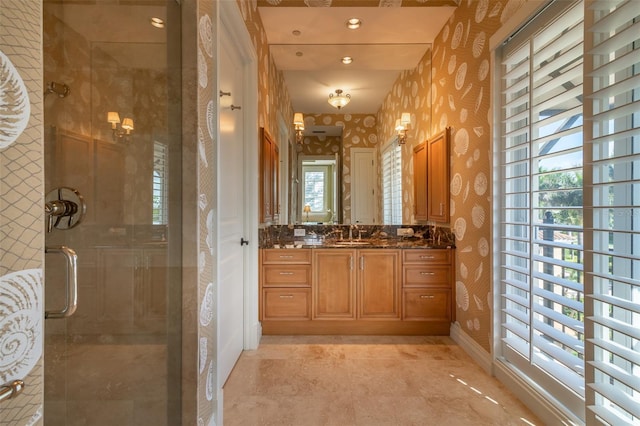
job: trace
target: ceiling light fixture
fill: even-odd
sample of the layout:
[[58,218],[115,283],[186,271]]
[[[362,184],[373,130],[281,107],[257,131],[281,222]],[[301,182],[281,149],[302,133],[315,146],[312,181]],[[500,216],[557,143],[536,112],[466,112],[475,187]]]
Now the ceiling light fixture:
[[165,23],[163,19],[156,17],[151,17],[150,20],[151,25],[157,28],[163,28],[165,27]]
[[397,139],[398,145],[402,145],[406,143],[407,134],[406,136],[407,131],[411,124],[411,117],[409,112],[403,112],[400,118],[396,120],[396,124],[395,129],[397,132]]
[[304,125],[304,121],[303,114],[301,113],[295,113],[294,116],[294,127],[296,134],[296,142],[298,143],[302,143],[303,137]]
[[333,93],[329,94],[328,103],[339,110],[350,102],[351,97],[350,94],[343,94],[343,92],[340,88],[335,90],[335,96]]
[[343,64],[348,65],[352,63],[353,62],[353,58],[349,56],[346,56],[341,59],[341,60]]
[[350,18],[346,23],[347,28],[354,30],[359,28],[361,26],[362,22],[359,18]]

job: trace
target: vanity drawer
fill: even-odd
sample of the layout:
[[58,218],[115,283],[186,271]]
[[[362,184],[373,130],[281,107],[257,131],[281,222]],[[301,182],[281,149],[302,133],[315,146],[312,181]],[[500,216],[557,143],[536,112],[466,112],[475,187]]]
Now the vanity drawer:
[[451,321],[451,290],[425,288],[419,289],[405,289],[403,292],[403,320],[432,321]]
[[265,288],[262,294],[262,305],[263,320],[310,320],[311,316],[311,290],[308,288]]
[[443,264],[451,264],[451,249],[406,249],[402,250],[403,254],[403,263],[415,263],[424,264],[426,261],[430,264],[434,263]]
[[288,264],[294,263],[301,264],[310,264],[311,260],[311,249],[264,249],[262,252],[262,260],[263,264],[271,263]]
[[451,267],[447,265],[405,265],[403,268],[403,287],[437,286],[450,287],[451,279]]
[[298,264],[284,265],[274,264],[272,265],[263,265],[262,269],[263,287],[278,287],[289,286],[310,287],[311,279],[311,266]]

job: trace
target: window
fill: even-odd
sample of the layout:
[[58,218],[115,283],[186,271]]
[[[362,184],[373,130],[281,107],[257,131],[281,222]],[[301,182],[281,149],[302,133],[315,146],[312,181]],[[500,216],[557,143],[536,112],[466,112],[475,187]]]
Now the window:
[[164,144],[156,141],[154,144],[153,171],[152,182],[152,224],[157,225],[168,225],[168,147]]
[[582,98],[583,48],[583,6],[581,2],[556,2],[520,33],[507,42],[501,49],[502,109],[500,166],[502,201],[500,216],[501,340],[503,357],[512,366],[533,379],[578,416],[584,416],[584,337],[583,170]]
[[[334,187],[333,183],[335,167],[331,164],[322,164],[324,161],[317,160],[315,165],[302,165],[303,203],[301,209],[301,213],[303,213],[302,209],[305,205],[309,205],[311,209],[310,215],[322,216],[315,218],[324,220],[329,213],[329,211],[333,211]],[[302,216],[306,219],[306,213]]]
[[401,147],[394,143],[390,143],[388,147],[382,152],[383,206],[383,224],[402,224],[402,170]]
[[590,119],[590,126],[585,129],[586,137],[585,157],[593,166],[584,186],[591,194],[593,204],[589,218],[592,234],[590,239],[592,270],[587,275],[586,283],[592,303],[592,313],[587,319],[587,348],[592,357],[587,366],[587,392],[586,399],[588,423],[629,424],[640,425],[640,207],[640,85],[640,9],[636,1],[592,1],[587,9],[590,25],[586,32],[586,74],[591,77],[586,96],[585,113]]

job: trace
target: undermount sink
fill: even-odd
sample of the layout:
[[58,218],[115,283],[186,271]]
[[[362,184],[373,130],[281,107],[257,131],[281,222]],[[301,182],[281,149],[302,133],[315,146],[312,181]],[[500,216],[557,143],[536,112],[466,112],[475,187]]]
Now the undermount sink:
[[371,243],[367,241],[337,241],[333,243],[333,245],[352,246],[360,246],[371,245]]

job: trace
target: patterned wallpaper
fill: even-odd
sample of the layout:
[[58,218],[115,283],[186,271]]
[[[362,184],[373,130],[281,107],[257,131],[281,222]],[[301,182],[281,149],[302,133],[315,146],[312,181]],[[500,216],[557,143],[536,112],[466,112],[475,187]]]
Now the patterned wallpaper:
[[432,134],[436,134],[448,126],[452,126],[451,149],[452,162],[451,175],[451,226],[456,238],[456,290],[457,320],[465,331],[488,352],[491,352],[492,312],[491,242],[492,204],[490,179],[492,175],[491,165],[492,151],[491,131],[490,52],[488,47],[489,39],[523,4],[525,0],[511,0],[499,1],[479,0],[462,2],[435,40],[433,47],[433,72],[432,95],[433,101]]
[[[280,147],[288,141],[281,140],[279,129],[279,120],[282,119],[289,128],[289,139],[294,139],[293,124],[293,112],[288,91],[284,82],[284,75],[277,68],[269,50],[267,38],[255,1],[247,0],[237,0],[252,42],[256,50],[258,61],[258,126],[266,129]],[[257,147],[259,141],[255,141]]]
[[[197,93],[198,160],[197,165],[199,201],[197,219],[199,226],[198,259],[198,371],[197,389],[198,395],[198,425],[206,425],[215,424],[214,419],[218,410],[217,403],[217,370],[215,361],[217,350],[216,320],[217,292],[217,230],[215,225],[217,221],[215,200],[217,200],[217,139],[217,97],[218,89],[216,84],[217,66],[215,59],[217,55],[217,44],[214,36],[217,32],[217,9],[213,0],[199,0],[197,6],[198,28],[197,51],[198,86]],[[215,77],[209,79],[210,74]]]
[[0,424],[18,424],[25,425],[42,424],[43,362],[43,319],[44,301],[42,272],[44,264],[43,251],[44,246],[42,212],[43,185],[42,118],[42,70],[40,65],[42,40],[41,2],[25,2],[17,0],[3,0],[0,11],[0,131],[0,386],[17,379],[24,380],[26,386],[20,397],[2,402]]

